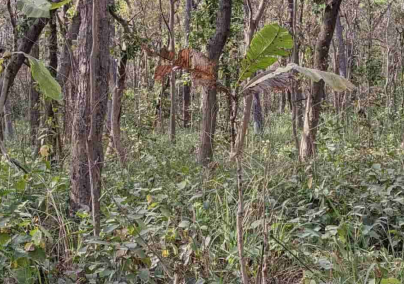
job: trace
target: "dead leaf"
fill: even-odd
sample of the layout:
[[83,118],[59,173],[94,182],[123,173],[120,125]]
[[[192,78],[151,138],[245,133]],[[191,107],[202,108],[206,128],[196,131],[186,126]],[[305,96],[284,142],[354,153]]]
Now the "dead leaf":
[[162,66],[157,66],[155,72],[154,79],[157,81],[163,81],[164,77],[171,73],[173,68],[171,65],[160,65]]

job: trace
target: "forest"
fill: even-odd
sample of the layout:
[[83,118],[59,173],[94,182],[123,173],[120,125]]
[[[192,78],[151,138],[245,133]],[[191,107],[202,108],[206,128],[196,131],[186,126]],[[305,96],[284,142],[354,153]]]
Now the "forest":
[[0,284],[137,283],[208,284],[322,284],[404,284],[404,0],[0,0]]

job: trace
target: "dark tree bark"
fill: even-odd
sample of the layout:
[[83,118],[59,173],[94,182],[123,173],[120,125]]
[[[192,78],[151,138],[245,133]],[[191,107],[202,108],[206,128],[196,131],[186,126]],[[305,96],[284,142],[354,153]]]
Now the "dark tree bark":
[[111,112],[111,132],[115,150],[116,150],[120,161],[122,165],[125,165],[125,154],[121,142],[120,120],[121,116],[122,102],[123,93],[125,88],[126,78],[126,68],[128,59],[128,55],[126,50],[122,52],[122,56],[119,63],[118,72],[118,83],[116,88],[113,94]]
[[[308,96],[306,104],[305,120],[300,149],[300,157],[303,161],[314,156],[315,152],[315,147],[314,143],[316,139],[317,130],[321,109],[321,103],[324,97],[324,81],[322,81],[313,83],[313,89],[312,94]],[[330,45],[332,40],[340,7],[342,0],[331,0],[326,4],[322,26],[316,45],[315,49],[314,68],[325,71],[328,67],[328,57]]]
[[65,39],[61,53],[59,63],[57,75],[56,79],[59,83],[64,94],[63,101],[64,99],[64,114],[63,119],[64,143],[66,144],[71,142],[73,115],[75,101],[77,76],[77,60],[74,55],[72,48],[73,41],[77,39],[80,27],[81,20],[80,17],[80,9],[81,1],[79,1],[78,7],[66,34],[64,37]]
[[[98,37],[102,45],[96,58],[94,64],[95,89],[91,93],[90,84],[90,59],[93,45],[92,24],[93,0],[83,0],[80,9],[81,25],[78,39],[79,43],[78,47],[79,65],[79,82],[74,113],[72,139],[72,156],[71,179],[70,210],[74,212],[83,207],[88,209],[92,207],[91,197],[90,172],[92,177],[92,184],[95,191],[99,191],[101,187],[101,174],[104,157],[102,143],[102,136],[107,103],[108,85],[109,57],[109,22],[107,12],[107,7],[105,1],[100,1],[100,12],[98,20],[99,28]],[[89,160],[91,160],[92,167],[88,168]],[[90,99],[90,94],[94,94],[96,96]],[[90,147],[87,147],[87,139],[89,138],[88,143]],[[93,102],[92,106],[89,105]]]
[[[51,153],[51,159],[61,155],[61,152],[58,146],[58,139],[59,135],[58,124],[55,109],[57,106],[57,104],[51,100],[45,97],[45,108],[44,125],[47,129],[46,144],[50,145],[52,150]],[[58,59],[58,41],[57,32],[56,15],[55,11],[52,11],[50,20],[49,24],[50,32],[48,39],[49,61],[48,68],[51,75],[55,78],[57,77]]]
[[79,1],[79,6],[74,16],[67,32],[64,37],[65,39],[60,57],[56,80],[58,81],[62,89],[63,89],[65,85],[69,80],[69,76],[72,70],[75,70],[75,60],[72,49],[72,45],[73,41],[77,39],[80,27],[81,20],[80,15],[80,9],[81,1]]
[[[203,113],[199,153],[198,159],[201,164],[207,165],[213,156],[213,145],[216,126],[217,106],[217,91],[215,87],[207,87],[204,92],[203,99]],[[208,53],[208,58],[213,62],[218,63],[224,47],[230,32],[230,27],[232,8],[232,0],[220,0],[219,9],[217,16],[216,28],[216,32],[210,40],[207,47]],[[218,70],[216,69],[216,74],[216,78]]]
[[260,134],[263,132],[264,126],[264,121],[262,111],[261,103],[259,93],[254,93],[253,100],[253,109],[254,127],[254,131],[256,134]]
[[[170,75],[170,99],[171,103],[170,108],[170,139],[171,143],[175,143],[176,137],[176,89],[175,84],[176,86],[176,80],[175,73],[173,70]],[[175,38],[174,34],[175,18],[175,9],[174,4],[175,6],[174,0],[170,0],[170,20],[169,24],[170,28],[170,51],[175,53]]]
[[[191,92],[191,85],[189,81],[187,84],[184,84],[183,89],[183,125],[186,129],[187,128],[189,127],[191,115],[190,116]],[[189,46],[189,42],[190,26],[191,22],[192,4],[192,0],[186,0],[185,15],[185,21],[184,25],[185,31],[185,42],[186,46]]]

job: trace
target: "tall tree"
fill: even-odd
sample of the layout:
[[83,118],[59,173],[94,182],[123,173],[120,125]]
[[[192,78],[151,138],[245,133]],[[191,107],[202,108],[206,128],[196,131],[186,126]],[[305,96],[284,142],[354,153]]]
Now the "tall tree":
[[[36,88],[34,80],[31,75],[30,80],[31,78],[31,83],[29,95],[29,105],[30,137],[31,145],[35,147],[36,148],[38,142],[37,141],[38,131],[40,124],[40,113],[39,109],[40,99],[39,93]],[[35,58],[39,58],[39,44],[36,43],[33,47],[31,51],[31,55]]]
[[[189,127],[190,121],[191,116],[190,115],[191,89],[191,86],[189,81],[183,86],[183,120],[184,126],[185,128]],[[191,23],[192,4],[192,0],[186,0],[185,15],[184,30],[185,28],[185,46],[189,46],[190,25]]]
[[[58,135],[59,129],[57,126],[57,119],[55,111],[56,103],[49,99],[45,97],[45,108],[44,125],[47,129],[47,134],[46,143],[52,147],[52,156],[57,157],[57,153],[61,154],[58,150]],[[58,33],[56,19],[56,12],[52,10],[49,25],[50,29],[48,39],[48,48],[49,56],[48,54],[49,61],[48,68],[51,75],[56,78],[57,77],[58,59]]]
[[[176,82],[175,73],[174,71],[171,72],[170,81],[170,95],[171,99],[170,116],[170,141],[175,144],[176,122],[176,95],[175,97],[176,90],[175,86]],[[174,34],[175,14],[175,2],[174,0],[170,0],[170,19],[169,23],[170,35],[170,51],[174,53],[175,53],[175,38]]]
[[[216,124],[217,108],[217,90],[215,86],[210,86],[205,88],[203,96],[203,112],[199,151],[198,155],[198,159],[201,164],[206,165],[209,163],[213,155],[213,147]],[[230,27],[232,8],[232,0],[220,0],[219,5],[219,9],[217,15],[216,29],[215,33],[210,40],[207,47],[208,55],[209,59],[216,64],[215,76],[217,77],[218,72],[218,68],[217,66],[224,47],[230,32]]]
[[[102,136],[107,104],[109,62],[109,21],[107,11],[107,0],[98,0],[94,8],[95,1],[87,0],[83,0],[80,9],[81,25],[78,39],[79,43],[78,53],[79,57],[79,74],[80,78],[74,114],[73,124],[72,143],[71,189],[70,200],[70,209],[73,212],[82,207],[91,208],[93,204],[94,222],[97,231],[97,225],[97,215],[99,207],[99,198],[95,195],[100,194],[101,184],[101,175],[104,156],[102,144]],[[93,23],[93,8],[95,17]],[[94,196],[92,202],[92,192]],[[98,44],[102,41],[102,45]]]
[[[319,123],[319,119],[321,111],[321,103],[324,97],[324,87],[325,85],[323,79],[319,82],[314,82],[312,92],[307,98],[304,125],[300,148],[300,156],[301,160],[306,160],[309,158],[314,156],[315,152],[315,147],[314,143],[316,139],[317,129]],[[331,0],[326,4],[321,29],[315,48],[314,68],[326,71],[328,67],[328,57],[330,45],[332,40],[340,7],[342,0]]]

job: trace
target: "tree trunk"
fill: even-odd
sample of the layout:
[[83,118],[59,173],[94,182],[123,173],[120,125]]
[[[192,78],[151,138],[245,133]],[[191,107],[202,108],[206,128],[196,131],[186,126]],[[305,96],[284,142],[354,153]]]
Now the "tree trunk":
[[[190,110],[191,97],[190,95],[191,91],[191,87],[190,82],[187,82],[183,87],[183,122],[184,128],[188,128],[190,123],[190,117],[191,119]],[[192,0],[186,0],[185,15],[185,21],[184,25],[185,29],[185,45],[189,47],[189,42],[190,26],[191,20],[192,4]]]
[[125,155],[124,150],[121,143],[120,128],[120,121],[122,105],[122,101],[123,93],[125,88],[126,76],[126,68],[128,57],[127,52],[128,51],[124,50],[122,56],[119,63],[118,72],[118,83],[116,88],[113,94],[111,112],[111,132],[115,150],[116,150],[120,161],[123,166],[125,165]]
[[[171,72],[170,83],[170,95],[171,99],[170,116],[170,139],[171,143],[175,143],[176,135],[176,90],[175,86],[176,82],[175,73],[174,71]],[[170,36],[171,34],[170,41],[170,51],[175,53],[175,46],[174,27],[175,21],[174,23],[175,13],[174,0],[170,0]]]
[[[55,158],[61,155],[61,153],[58,148],[58,141],[59,131],[57,126],[58,124],[56,115],[55,111],[56,107],[56,103],[48,98],[45,98],[45,108],[44,125],[47,129],[46,144],[51,146],[51,157]],[[50,29],[50,33],[48,39],[49,61],[48,69],[51,75],[55,78],[57,77],[58,59],[58,43],[57,32],[56,15],[55,11],[51,11],[51,18],[49,24]]]
[[[345,45],[343,34],[343,27],[341,23],[340,17],[338,15],[336,25],[336,33],[338,48],[337,56],[338,58],[338,65],[339,75],[345,78],[347,78],[346,54],[346,50]],[[343,111],[344,109],[344,103],[342,103],[346,101],[345,95],[346,97],[346,92],[342,93],[336,93],[337,102],[338,106],[337,106],[339,111]]]
[[262,111],[261,103],[259,95],[259,93],[254,93],[253,102],[253,107],[254,127],[254,131],[256,134],[260,134],[263,132],[264,122]]
[[12,120],[12,113],[11,109],[10,102],[8,99],[5,103],[4,110],[4,127],[5,125],[4,132],[5,135],[4,135],[7,139],[12,140],[14,137],[14,130]]
[[[92,69],[95,82],[93,90],[90,87],[90,65],[89,58],[91,58],[93,41],[92,26],[92,8],[93,1],[89,0],[83,0],[80,10],[81,23],[78,41],[79,69],[79,82],[74,113],[72,137],[72,156],[71,179],[70,208],[71,212],[74,212],[81,208],[90,209],[92,205],[91,198],[91,189],[89,172],[91,172],[91,183],[93,187],[93,192],[99,193],[101,186],[101,174],[104,155],[103,156],[102,137],[107,102],[108,86],[109,56],[109,22],[107,12],[107,4],[105,0],[99,0],[98,30],[94,31],[102,45],[97,56],[92,57],[93,68]],[[91,167],[88,166],[90,160]]]
[[[213,145],[216,125],[217,105],[217,91],[215,87],[206,87],[203,96],[203,103],[202,124],[199,153],[198,159],[201,164],[206,165],[209,163],[213,155]],[[220,0],[216,26],[216,31],[212,38],[211,38],[207,47],[208,53],[208,57],[213,63],[218,63],[220,57],[230,32],[230,27],[232,8],[232,0]],[[218,74],[216,69],[216,78]]]
[[[316,138],[317,130],[321,109],[321,102],[324,97],[324,81],[322,81],[313,83],[313,89],[312,94],[307,97],[305,119],[300,148],[300,157],[302,161],[306,160],[314,156],[315,152],[315,147],[314,143]],[[327,60],[331,42],[334,32],[340,5],[343,0],[332,0],[326,5],[325,9],[323,21],[318,39],[316,44],[315,51],[314,66],[315,68],[323,71],[327,70],[328,64]]]
[[[37,148],[38,144],[37,138],[38,136],[38,131],[40,124],[40,113],[39,109],[40,99],[39,93],[36,88],[35,86],[35,82],[31,74],[31,83],[29,103],[30,130],[30,134],[31,144],[35,148]],[[35,58],[39,58],[39,45],[37,42],[33,47],[31,51],[31,55]]]
[[[73,41],[76,40],[79,32],[81,22],[80,13],[80,9],[81,1],[79,1],[77,9],[72,21],[64,38],[65,39],[61,53],[59,63],[56,79],[62,88],[64,104],[63,129],[64,135],[64,143],[70,143],[71,141],[73,114],[75,100],[74,99],[76,91],[76,78],[77,63],[73,53],[72,46]],[[68,82],[70,77],[70,83]]]

